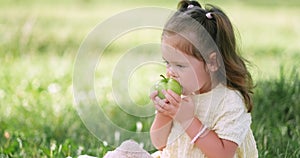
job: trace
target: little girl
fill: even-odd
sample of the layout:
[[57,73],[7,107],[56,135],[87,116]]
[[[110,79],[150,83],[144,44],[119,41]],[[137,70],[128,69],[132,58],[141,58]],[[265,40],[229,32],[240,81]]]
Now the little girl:
[[164,28],[162,36],[162,56],[166,63],[167,72],[167,76],[177,80],[183,86],[183,91],[181,97],[171,90],[162,91],[166,99],[159,99],[157,91],[151,93],[150,97],[153,102],[157,112],[150,131],[151,139],[153,144],[159,151],[152,155],[155,157],[168,158],[192,158],[207,157],[211,158],[254,157],[258,157],[258,154],[255,141],[250,127],[251,123],[251,112],[253,104],[251,96],[253,87],[252,83],[252,79],[246,67],[244,59],[239,56],[234,31],[230,21],[223,11],[216,7],[211,5],[207,8],[202,8],[198,2],[194,1],[181,1],[178,5],[178,11],[169,19]]

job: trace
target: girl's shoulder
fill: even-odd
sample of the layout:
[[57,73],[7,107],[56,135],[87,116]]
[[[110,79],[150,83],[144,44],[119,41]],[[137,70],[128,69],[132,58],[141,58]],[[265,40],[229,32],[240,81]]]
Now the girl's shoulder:
[[229,88],[225,85],[223,84],[219,84],[213,89],[209,92],[195,96],[196,97],[198,101],[197,102],[204,105],[210,105],[209,108],[224,109],[230,110],[231,109],[239,109],[241,110],[246,109],[245,102],[244,104],[243,98],[239,91]]
[[219,83],[221,84],[219,84],[210,91],[202,94],[197,95],[194,97],[207,98],[231,98],[242,99],[242,96],[239,91],[233,89],[226,86],[226,85]]
[[247,110],[243,97],[239,91],[228,87],[226,85],[220,84],[216,89],[216,90],[219,95],[218,95],[220,98],[220,105],[222,109],[232,110],[247,111]]
[[226,89],[227,89],[225,94],[223,104],[224,102],[224,108],[238,109],[242,110],[247,111],[247,108],[244,101],[242,94],[237,90],[236,90],[226,87]]

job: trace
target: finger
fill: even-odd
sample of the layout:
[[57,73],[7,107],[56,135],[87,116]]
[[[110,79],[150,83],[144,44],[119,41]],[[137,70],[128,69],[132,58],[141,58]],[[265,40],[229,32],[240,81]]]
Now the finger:
[[161,99],[157,96],[155,97],[155,101],[160,107],[164,107],[166,104],[166,99],[163,100]]
[[161,107],[165,112],[166,113],[169,115],[173,115],[174,111],[176,111],[175,108],[175,106],[168,104],[166,104],[162,107]]
[[155,108],[158,112],[163,113],[164,111],[165,110],[161,107],[159,106],[161,105],[155,104],[154,103]]
[[181,100],[181,96],[177,94],[173,91],[169,89],[166,91],[174,98],[176,102],[180,102]]
[[171,104],[174,106],[177,106],[175,107],[179,106],[179,102],[177,102],[177,100],[166,91],[163,90],[163,94],[164,94],[166,98],[169,102]]
[[155,98],[158,94],[158,91],[157,90],[153,91],[150,95],[150,99],[152,100],[155,100]]

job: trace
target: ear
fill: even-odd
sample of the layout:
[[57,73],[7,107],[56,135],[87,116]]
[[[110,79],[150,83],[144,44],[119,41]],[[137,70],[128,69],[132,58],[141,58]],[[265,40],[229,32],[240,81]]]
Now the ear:
[[208,68],[211,72],[216,72],[218,70],[219,66],[219,64],[217,60],[217,53],[216,52],[212,52],[209,56],[209,60],[207,64]]

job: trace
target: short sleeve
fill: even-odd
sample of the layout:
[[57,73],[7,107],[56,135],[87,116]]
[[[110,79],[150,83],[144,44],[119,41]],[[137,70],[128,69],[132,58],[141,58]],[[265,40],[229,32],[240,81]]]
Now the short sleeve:
[[234,91],[229,91],[225,96],[217,113],[217,115],[214,120],[214,125],[212,128],[217,134],[220,138],[235,142],[239,145],[242,143],[250,129],[251,121],[251,115],[247,111],[241,95],[238,93]]

